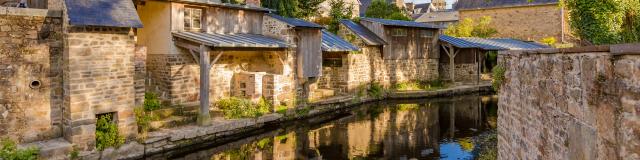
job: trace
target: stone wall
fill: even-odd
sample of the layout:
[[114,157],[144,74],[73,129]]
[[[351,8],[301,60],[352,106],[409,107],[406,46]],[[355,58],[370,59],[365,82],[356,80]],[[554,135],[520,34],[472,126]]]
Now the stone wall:
[[505,75],[506,79],[499,92],[498,147],[500,159],[640,159],[640,44],[622,45],[564,49],[553,49],[534,51],[515,51],[499,53],[500,63],[504,65],[507,70]]
[[341,67],[337,67],[323,66],[323,74],[318,81],[319,85],[318,87],[321,88],[333,89],[336,93],[343,93],[352,92],[356,91],[362,87],[372,82],[372,78],[371,71],[372,73],[370,55],[367,54],[370,52],[350,53],[346,52],[332,53],[326,53],[326,52],[322,54],[335,54],[335,56],[340,57],[341,63]]
[[[463,64],[455,64],[455,73],[454,77],[456,82],[475,82],[479,78],[477,72],[478,74],[478,67],[479,67],[477,63],[472,63],[470,64],[467,63]],[[449,64],[444,63],[440,63],[439,68],[440,78],[443,80],[451,80],[450,73],[450,68]]]
[[499,32],[494,36],[501,37],[515,38],[523,40],[539,41],[543,38],[550,37],[555,37],[560,43],[563,36],[563,29],[565,38],[569,41],[571,41],[570,31],[566,12],[564,17],[561,16],[563,11],[561,9],[556,3],[551,5],[543,5],[523,7],[508,7],[488,9],[468,10],[459,10],[460,21],[466,18],[471,18],[477,23],[482,16],[490,16],[492,19],[491,27],[495,28]]
[[133,109],[135,105],[136,90],[134,86],[135,74],[135,42],[129,28],[88,28],[70,28],[66,35],[65,48],[63,55],[63,87],[65,91],[63,101],[63,127],[65,139],[74,144],[81,150],[93,150],[95,146],[96,114],[113,113],[121,135],[133,140],[137,134],[137,128]]
[[0,135],[8,137],[19,142],[30,142],[48,139],[61,136],[62,106],[62,25],[60,13],[52,14],[47,10],[38,9],[8,8],[2,7],[0,13]]

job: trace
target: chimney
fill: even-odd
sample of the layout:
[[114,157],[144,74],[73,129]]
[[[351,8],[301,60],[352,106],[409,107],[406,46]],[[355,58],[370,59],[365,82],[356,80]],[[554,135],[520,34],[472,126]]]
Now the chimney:
[[261,3],[260,0],[245,0],[246,5],[257,7],[261,7]]

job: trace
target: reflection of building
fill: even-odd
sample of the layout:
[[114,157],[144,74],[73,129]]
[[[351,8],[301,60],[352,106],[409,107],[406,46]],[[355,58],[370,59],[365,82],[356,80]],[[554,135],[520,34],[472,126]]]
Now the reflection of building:
[[273,147],[273,159],[276,160],[292,160],[296,159],[296,143],[297,139],[295,135],[295,132],[291,132],[286,134],[277,136],[274,138]]

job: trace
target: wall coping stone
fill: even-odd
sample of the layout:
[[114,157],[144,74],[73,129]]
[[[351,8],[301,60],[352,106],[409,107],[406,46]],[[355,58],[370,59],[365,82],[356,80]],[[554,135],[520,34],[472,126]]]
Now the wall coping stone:
[[518,55],[541,54],[576,54],[594,52],[601,52],[614,55],[640,55],[640,43],[630,43],[628,44],[602,45],[594,46],[590,46],[567,48],[553,48],[533,50],[520,50],[502,51],[498,54],[507,55]]
[[23,16],[30,16],[49,17],[53,17],[58,18],[62,17],[62,11],[56,11],[45,9],[26,8],[8,7],[0,7],[0,15]]

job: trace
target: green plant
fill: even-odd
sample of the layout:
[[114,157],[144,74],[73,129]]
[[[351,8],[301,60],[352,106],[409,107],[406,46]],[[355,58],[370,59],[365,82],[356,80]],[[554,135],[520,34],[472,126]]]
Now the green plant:
[[497,92],[500,88],[502,84],[505,79],[505,75],[506,69],[501,65],[496,65],[492,70],[493,79],[492,84],[493,89]]
[[101,151],[109,147],[118,147],[124,143],[124,137],[120,136],[118,132],[117,124],[115,124],[112,120],[114,115],[110,114],[103,114],[105,115],[100,115],[97,121],[96,126],[96,148]]
[[287,113],[288,107],[284,105],[280,105],[275,108],[275,112],[285,115]]
[[231,119],[244,118],[249,118],[258,117],[264,114],[269,113],[271,108],[271,104],[262,100],[260,100],[259,104],[255,104],[247,99],[232,97],[228,98],[222,99],[216,102],[216,106],[222,110],[225,118]]
[[136,117],[136,122],[139,130],[138,130],[141,136],[140,138],[142,139],[146,139],[147,134],[150,129],[151,129],[150,124],[153,121],[158,119],[158,117],[152,114],[154,113],[146,111],[145,110],[145,109],[140,107],[136,107],[135,109],[134,107],[134,113]]
[[329,0],[330,9],[329,12],[330,21],[328,26],[328,30],[333,33],[337,33],[339,29],[340,20],[345,19],[350,19],[354,16],[352,14],[353,6],[349,5],[342,0]]
[[156,94],[152,92],[146,92],[145,95],[145,99],[143,104],[144,106],[144,110],[149,111],[151,111],[156,110],[161,108],[161,102],[158,98],[157,94]]
[[25,149],[18,149],[17,145],[14,141],[7,138],[3,138],[5,139],[0,140],[0,159],[9,160],[34,160],[38,158],[39,150],[39,149],[34,147],[30,147]]
[[76,148],[72,148],[74,149],[69,153],[69,159],[74,160],[79,159],[79,152]]
[[311,110],[311,107],[307,106],[300,108],[296,110],[296,114],[299,116],[303,116],[308,114]]
[[368,92],[369,96],[377,98],[382,98],[384,95],[384,89],[380,84],[376,83],[372,83],[369,88]]
[[435,79],[437,80],[427,81],[413,81],[397,83],[394,87],[395,90],[403,91],[414,90],[436,90],[446,88],[446,84],[440,79]]

